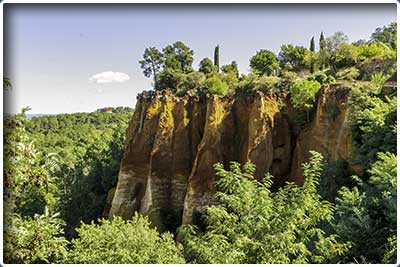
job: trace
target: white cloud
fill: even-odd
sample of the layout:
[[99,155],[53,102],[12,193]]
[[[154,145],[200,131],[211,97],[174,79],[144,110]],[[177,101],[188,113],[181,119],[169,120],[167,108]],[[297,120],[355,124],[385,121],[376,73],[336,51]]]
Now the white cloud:
[[119,72],[107,71],[106,72],[102,72],[97,74],[92,75],[89,79],[90,82],[93,82],[99,84],[116,82],[121,83],[128,81],[130,78],[127,74]]

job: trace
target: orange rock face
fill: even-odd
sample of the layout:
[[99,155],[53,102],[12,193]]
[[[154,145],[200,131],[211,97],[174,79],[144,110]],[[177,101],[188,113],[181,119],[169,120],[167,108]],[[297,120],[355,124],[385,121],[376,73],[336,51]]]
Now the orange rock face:
[[[313,118],[309,125],[296,136],[290,119],[290,108],[282,112],[276,99],[260,94],[249,97],[223,98],[215,97],[176,97],[167,91],[139,94],[134,114],[126,132],[125,149],[120,168],[119,179],[109,210],[109,217],[116,215],[127,219],[131,217],[135,211],[148,214],[153,223],[162,230],[172,223],[177,225],[191,223],[196,212],[201,212],[205,206],[214,203],[215,181],[214,164],[221,161],[226,167],[231,160],[243,163],[250,161],[257,166],[255,177],[260,180],[268,171],[275,177],[274,184],[275,188],[290,180],[302,183],[301,164],[308,159],[308,150],[316,150],[333,159],[349,158],[351,136],[346,120],[347,96],[337,96],[325,88],[319,96]],[[328,120],[326,110],[329,105],[338,105],[337,114]]]

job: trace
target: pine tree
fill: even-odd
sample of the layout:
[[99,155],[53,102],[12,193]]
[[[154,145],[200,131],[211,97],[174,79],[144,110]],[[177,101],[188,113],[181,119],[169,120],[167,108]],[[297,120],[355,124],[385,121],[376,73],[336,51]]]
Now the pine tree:
[[218,44],[215,48],[214,55],[214,66],[216,67],[216,71],[219,72],[219,46]]
[[314,35],[311,39],[310,44],[310,50],[311,52],[315,52],[315,48]]

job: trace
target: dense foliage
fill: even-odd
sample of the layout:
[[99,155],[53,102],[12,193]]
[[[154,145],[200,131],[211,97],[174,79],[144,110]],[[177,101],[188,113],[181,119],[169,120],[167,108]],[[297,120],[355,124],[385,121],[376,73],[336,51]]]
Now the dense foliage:
[[372,166],[368,172],[370,176],[368,180],[364,182],[356,177],[352,177],[357,181],[358,185],[350,189],[346,187],[342,187],[339,191],[339,195],[337,199],[337,209],[335,214],[336,218],[334,228],[337,234],[352,244],[350,251],[343,258],[344,261],[366,263],[370,262],[379,263],[386,261],[386,263],[394,263],[396,260],[396,255],[384,258],[387,251],[392,249],[395,244],[389,243],[389,239],[396,237],[396,224],[397,172],[396,168],[397,164],[396,156],[391,153],[378,153],[378,159]]
[[4,167],[3,171],[4,187],[4,193],[3,197],[4,203],[4,262],[9,263],[37,263],[54,262],[61,259],[65,256],[67,243],[63,234],[63,229],[64,222],[57,217],[60,203],[60,183],[54,176],[56,164],[51,155],[38,151],[25,130],[26,118],[23,110],[21,114],[5,117],[4,124]]
[[185,263],[181,251],[181,247],[175,245],[172,234],[168,233],[161,234],[154,228],[150,227],[150,224],[146,217],[137,214],[130,220],[125,221],[118,217],[114,217],[112,221],[104,219],[100,220],[98,224],[83,224],[77,230],[79,234],[79,238],[72,240],[72,247],[68,255],[67,263],[101,264],[126,264],[130,263],[139,264],[143,263],[150,264],[173,263]]
[[102,214],[108,191],[116,185],[125,132],[129,120],[132,114],[132,109],[121,108],[106,108],[90,113],[80,113],[38,117],[32,118],[26,125],[26,129],[37,145],[45,155],[54,155],[58,160],[58,170],[55,174],[62,183],[60,210],[62,218],[66,221],[66,229],[68,237],[74,236],[73,230],[81,221],[88,222],[97,218]]
[[322,167],[320,154],[314,153],[309,163],[304,164],[305,183],[301,188],[290,182],[276,192],[271,192],[272,176],[266,175],[262,183],[254,179],[255,166],[249,163],[243,166],[243,171],[238,163],[232,162],[229,171],[225,170],[221,163],[215,166],[216,173],[220,178],[217,183],[219,191],[216,196],[220,204],[207,208],[204,219],[206,227],[203,231],[192,225],[183,227],[182,232],[187,258],[190,262],[201,263],[315,263],[327,262],[338,255],[342,255],[347,249],[347,244],[340,242],[337,235],[327,235],[319,226],[321,222],[330,222],[333,214],[333,205],[321,199],[316,190]]

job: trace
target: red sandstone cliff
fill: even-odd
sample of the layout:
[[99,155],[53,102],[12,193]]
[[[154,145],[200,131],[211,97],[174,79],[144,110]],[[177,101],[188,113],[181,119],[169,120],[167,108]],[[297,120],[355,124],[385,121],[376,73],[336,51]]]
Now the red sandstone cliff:
[[[227,164],[231,161],[245,162],[250,161],[257,165],[256,178],[261,179],[267,171],[275,177],[275,186],[282,186],[287,179],[302,184],[301,163],[307,161],[310,149],[321,152],[327,157],[333,159],[346,159],[350,158],[351,142],[350,129],[347,122],[347,92],[323,87],[318,97],[311,121],[296,135],[291,118],[295,110],[288,105],[282,109],[275,98],[259,94],[249,97],[223,98],[216,97],[202,98],[177,97],[167,92],[156,92],[139,95],[134,114],[127,129],[124,155],[121,163],[118,184],[109,207],[109,216],[117,215],[128,219],[137,211],[148,214],[155,225],[162,229],[166,219],[163,210],[176,215],[180,223],[191,223],[193,214],[213,202],[215,176],[213,166],[217,161]],[[337,107],[334,114],[330,111],[331,107]]]

